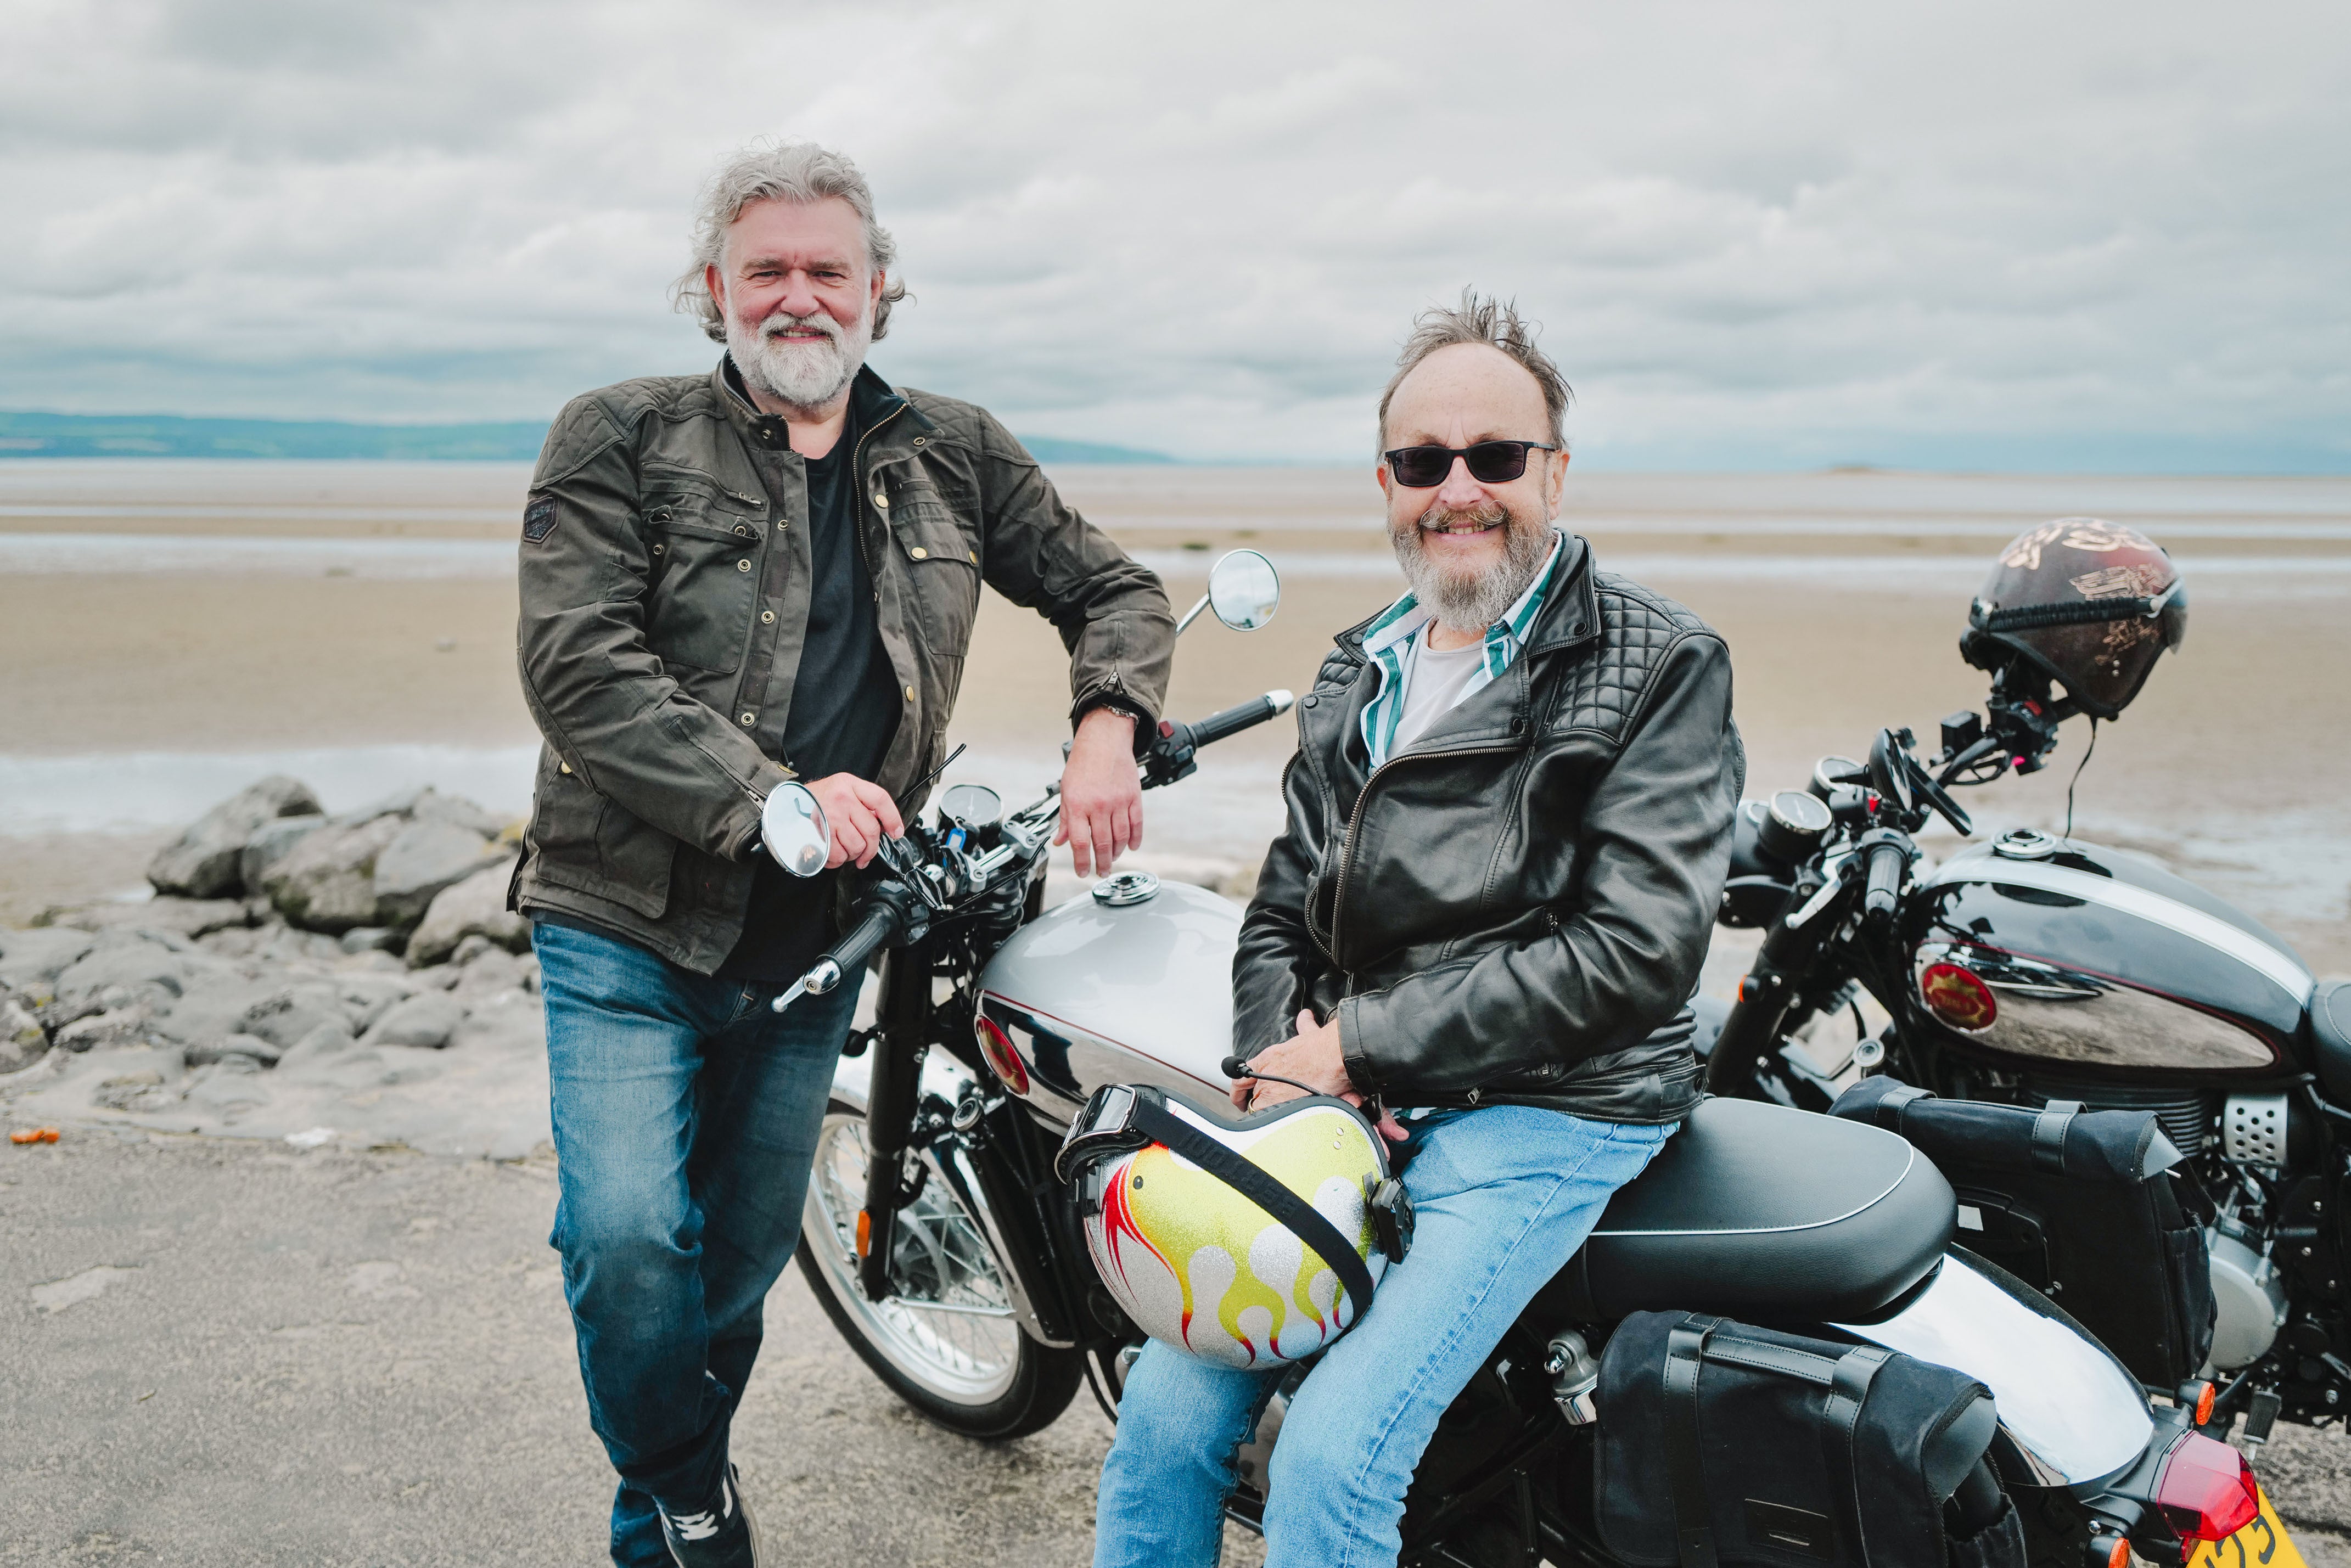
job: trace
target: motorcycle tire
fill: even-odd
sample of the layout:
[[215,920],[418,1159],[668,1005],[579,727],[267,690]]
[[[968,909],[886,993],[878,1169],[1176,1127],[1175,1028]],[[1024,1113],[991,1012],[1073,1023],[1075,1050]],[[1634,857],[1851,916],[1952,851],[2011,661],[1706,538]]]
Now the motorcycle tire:
[[836,1329],[880,1379],[911,1407],[946,1429],[980,1440],[1004,1441],[1029,1435],[1051,1424],[1071,1402],[1083,1378],[1083,1352],[1042,1346],[1019,1329],[1010,1312],[1002,1265],[987,1246],[984,1231],[943,1179],[926,1180],[917,1199],[899,1215],[894,1230],[893,1276],[904,1291],[879,1303],[868,1301],[857,1283],[852,1236],[864,1183],[864,1116],[861,1108],[837,1098],[828,1105],[806,1204],[798,1260],[818,1301]]

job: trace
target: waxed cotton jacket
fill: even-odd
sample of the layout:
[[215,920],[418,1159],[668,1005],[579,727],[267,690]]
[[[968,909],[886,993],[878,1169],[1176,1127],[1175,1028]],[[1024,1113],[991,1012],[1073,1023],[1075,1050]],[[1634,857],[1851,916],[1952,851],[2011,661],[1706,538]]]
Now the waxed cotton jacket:
[[[708,376],[634,380],[574,399],[553,423],[526,502],[520,556],[519,664],[524,694],[546,742],[510,904],[584,918],[700,973],[715,972],[741,936],[764,798],[791,770],[777,763],[808,618],[811,569],[805,467],[781,419],[762,414],[728,384],[725,361]],[[862,423],[845,481],[855,485],[858,538],[874,589],[879,631],[904,707],[876,779],[910,818],[922,801],[911,789],[939,762],[984,583],[1051,620],[1071,654],[1072,717],[1106,701],[1154,722],[1164,700],[1175,622],[1157,578],[1063,504],[1032,457],[983,409],[922,392],[892,389],[868,368],[853,391]]]
[[1337,1022],[1346,1069],[1357,1090],[1395,1107],[1526,1103],[1604,1121],[1655,1124],[1678,1120],[1700,1095],[1687,1013],[1726,877],[1745,758],[1731,719],[1731,671],[1724,642],[1683,607],[1594,567],[1585,541],[1573,538],[1517,660],[1374,771],[1369,769],[1360,718],[1377,685],[1361,645],[1367,622],[1343,634],[1298,709],[1300,747],[1283,777],[1289,825],[1270,849],[1235,958],[1235,1049],[1246,1058],[1290,1036],[1301,1008]]

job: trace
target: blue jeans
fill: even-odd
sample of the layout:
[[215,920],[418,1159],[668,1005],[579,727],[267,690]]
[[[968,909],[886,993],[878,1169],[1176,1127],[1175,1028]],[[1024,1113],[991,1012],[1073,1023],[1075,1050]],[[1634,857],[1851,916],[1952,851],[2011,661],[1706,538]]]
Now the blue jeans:
[[[1441,1416],[1539,1290],[1583,1243],[1613,1193],[1638,1174],[1675,1128],[1609,1124],[1524,1106],[1493,1106],[1413,1124],[1415,1151],[1402,1176],[1417,1219],[1410,1255],[1384,1276],[1364,1319],[1321,1358],[1289,1406],[1273,1454],[1264,1520],[1268,1568],[1357,1568],[1395,1563],[1407,1486]],[[1235,1456],[1280,1380],[1282,1370],[1238,1371],[1205,1364],[1154,1340],[1136,1361],[1122,1395],[1115,1440],[1103,1468],[1097,1509],[1096,1568],[1213,1568],[1221,1552],[1223,1502],[1235,1483]]]
[[626,942],[542,923],[533,932],[542,973],[559,1199],[550,1244],[559,1249],[590,1419],[621,1478],[611,1518],[611,1559],[624,1568],[666,1568],[671,1562],[654,1512],[656,1498],[683,1511],[705,1506],[726,1464],[728,1427],[761,1342],[763,1299],[797,1248],[805,1194],[833,1073],[855,1004],[856,986],[799,999],[782,1016],[768,1007],[778,988],[701,977]]

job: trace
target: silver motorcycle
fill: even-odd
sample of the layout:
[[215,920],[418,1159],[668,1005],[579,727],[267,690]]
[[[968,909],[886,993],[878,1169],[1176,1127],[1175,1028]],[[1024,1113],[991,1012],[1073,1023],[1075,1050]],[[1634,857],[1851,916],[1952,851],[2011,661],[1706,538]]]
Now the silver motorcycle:
[[[837,1075],[807,1200],[799,1263],[837,1329],[886,1385],[926,1417],[975,1439],[1013,1439],[1053,1422],[1084,1382],[1111,1417],[1142,1337],[1092,1273],[1073,1196],[1052,1177],[1053,1155],[1097,1087],[1147,1082],[1210,1108],[1226,1103],[1232,963],[1243,911],[1212,892],[1129,870],[1050,910],[1042,907],[1046,863],[1060,805],[1053,793],[1008,813],[994,790],[966,784],[944,791],[934,818],[885,842],[841,939],[775,1006],[850,983],[879,960],[873,1022],[852,1032]],[[1956,1201],[1941,1174],[1901,1139],[1876,1128],[1754,1101],[1709,1098],[1608,1209],[1587,1244],[1530,1306],[1448,1412],[1417,1471],[1404,1525],[1405,1563],[1614,1563],[1593,1524],[1591,1443],[1609,1412],[1594,1406],[1598,1354],[1612,1326],[1632,1312],[1684,1309],[1886,1348],[1972,1375],[1995,1395],[1999,1434],[1950,1506],[1980,1508],[1993,1487],[2018,1507],[2034,1563],[2208,1561],[2199,1534],[2240,1500],[2192,1495],[2208,1471],[2169,1461],[2199,1436],[2194,1408],[2151,1403],[2120,1362],[2043,1296],[1953,1243]],[[1144,788],[1164,788],[1193,773],[1198,748],[1286,712],[1291,694],[1275,691],[1192,724],[1165,722],[1141,765]],[[1184,627],[1209,610],[1228,627],[1250,632],[1273,617],[1280,580],[1265,556],[1239,550],[1220,559]],[[830,839],[820,806],[803,789],[786,785],[768,800],[765,843],[781,864],[803,875],[822,868]],[[1228,1513],[1254,1528],[1286,1405],[1300,1366],[1241,1451]],[[2267,1502],[2233,1542],[2265,1563],[2284,1538]]]

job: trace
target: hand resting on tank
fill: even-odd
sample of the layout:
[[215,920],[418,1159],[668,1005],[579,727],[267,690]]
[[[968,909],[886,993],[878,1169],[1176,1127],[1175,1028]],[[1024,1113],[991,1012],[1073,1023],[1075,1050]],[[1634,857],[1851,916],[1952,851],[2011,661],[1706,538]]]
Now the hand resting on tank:
[[[1299,1012],[1294,1037],[1266,1049],[1251,1059],[1251,1064],[1362,1108],[1365,1097],[1354,1090],[1344,1065],[1340,1032],[1335,1023],[1318,1023],[1310,1009]],[[1290,1085],[1246,1076],[1234,1082],[1229,1093],[1236,1107],[1243,1112],[1266,1108],[1303,1096],[1301,1090]],[[1383,1110],[1377,1130],[1392,1142],[1401,1141],[1408,1135],[1390,1113]]]

